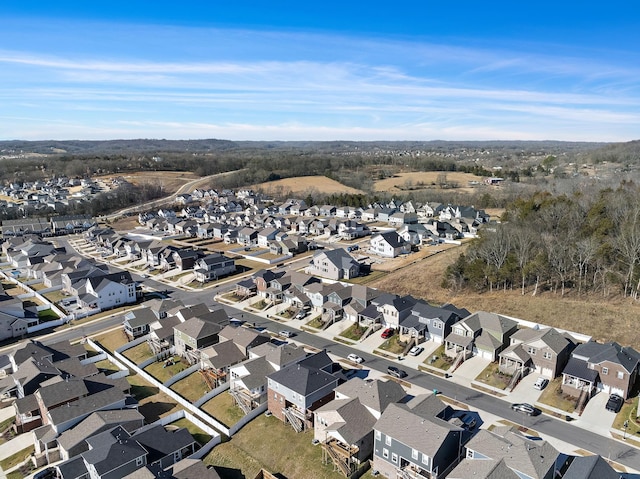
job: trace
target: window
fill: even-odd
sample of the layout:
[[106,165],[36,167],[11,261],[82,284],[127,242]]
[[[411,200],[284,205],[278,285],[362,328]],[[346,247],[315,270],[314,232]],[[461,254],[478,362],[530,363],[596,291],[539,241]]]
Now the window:
[[383,448],[383,456],[384,458],[388,458],[389,456],[389,452],[387,448]]
[[547,351],[546,350],[543,354],[544,359],[550,359],[548,360],[552,359],[553,356],[552,353],[551,353]]
[[392,438],[391,437],[387,435],[385,438],[385,444],[389,446],[391,446],[392,442]]
[[528,349],[528,353],[531,355],[536,355],[536,348],[532,347],[529,347]]
[[381,432],[378,430],[375,431],[375,436],[376,440],[381,440]]
[[473,459],[473,451],[471,449],[467,449],[466,453],[466,457],[470,459]]
[[144,456],[141,456],[136,458],[136,466],[142,466],[144,463]]
[[415,449],[412,449],[412,459],[417,460],[418,460],[419,456],[419,452]]
[[397,463],[398,461],[398,455],[396,453],[392,453],[392,462]]
[[608,369],[607,367],[603,367],[601,371],[603,375],[607,375],[608,373]]
[[621,371],[620,370],[617,374],[617,378],[620,379],[624,379],[624,373]]
[[429,463],[429,459],[428,455],[427,455],[423,453],[422,458],[422,463],[428,465]]

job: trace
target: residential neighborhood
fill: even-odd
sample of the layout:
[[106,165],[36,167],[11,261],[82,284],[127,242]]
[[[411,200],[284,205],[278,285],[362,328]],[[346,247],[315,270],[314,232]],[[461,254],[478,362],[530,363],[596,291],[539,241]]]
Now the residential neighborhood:
[[[638,477],[619,463],[599,455],[582,454],[567,442],[537,435],[536,424],[523,418],[543,416],[572,423],[627,444],[627,421],[622,432],[607,399],[616,395],[636,410],[640,353],[630,346],[596,341],[578,331],[565,331],[491,311],[474,311],[370,287],[357,281],[379,264],[473,236],[490,218],[482,211],[454,205],[377,204],[365,209],[328,205],[313,207],[294,197],[277,206],[253,192],[198,190],[175,199],[181,209],[139,213],[139,227],[125,233],[88,221],[81,227],[58,227],[68,234],[35,234],[33,227],[19,229],[11,222],[2,242],[0,319],[9,348],[0,361],[0,391],[12,432],[34,449],[14,471],[48,470],[49,477],[69,478],[234,477],[216,462],[216,452],[261,421],[306,440],[305,447],[319,451],[315,465],[341,477],[430,478],[563,478]],[[431,385],[435,377],[454,387],[470,388],[505,405],[512,415],[504,419],[466,404],[468,393],[446,395]],[[110,332],[55,342],[39,340],[40,331],[79,330],[97,318],[115,318],[117,325]],[[282,471],[259,471],[262,478]]]

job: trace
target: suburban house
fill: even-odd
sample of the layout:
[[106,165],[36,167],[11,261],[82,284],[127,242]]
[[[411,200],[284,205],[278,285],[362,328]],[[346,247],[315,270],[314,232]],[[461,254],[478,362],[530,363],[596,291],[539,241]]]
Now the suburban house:
[[172,253],[174,265],[178,270],[183,271],[193,269],[195,264],[198,259],[202,257],[202,253],[195,250],[180,249]]
[[136,441],[148,452],[147,459],[147,464],[151,465],[155,464],[164,469],[181,460],[193,454],[198,447],[197,443],[189,431],[185,427],[170,431],[160,424],[135,432],[130,438]]
[[299,432],[313,426],[313,412],[319,407],[333,399],[335,387],[343,380],[342,368],[331,360],[325,351],[321,351],[273,373],[268,376],[268,407],[275,417],[286,423],[290,423],[295,430]]
[[331,458],[337,468],[348,477],[363,461],[371,458],[373,447],[373,427],[375,423],[389,404],[399,401],[405,397],[406,393],[400,384],[393,381],[365,380],[355,377],[335,388],[335,399],[314,411],[314,439],[321,443],[327,456]]
[[369,251],[383,257],[394,258],[402,254],[408,254],[411,250],[411,245],[401,236],[395,231],[390,231],[388,232],[380,233],[372,236],[370,240]]
[[497,360],[499,353],[509,345],[511,336],[517,331],[517,321],[498,314],[479,311],[459,321],[452,326],[452,332],[445,339],[445,354],[450,357],[456,358],[456,362],[461,362],[474,355],[493,361]]
[[333,250],[321,251],[315,253],[309,265],[306,269],[306,274],[315,275],[333,280],[348,279],[358,277],[360,273],[360,263],[353,258],[347,251],[342,248],[338,248]]
[[376,297],[372,302],[377,308],[382,315],[382,320],[383,326],[398,329],[400,325],[411,313],[411,311],[417,301],[416,299],[409,295],[403,296],[401,297],[393,294],[383,293]]
[[611,342],[603,344],[593,341],[589,341],[578,346],[574,349],[568,362],[562,373],[563,378],[562,385],[563,393],[578,397],[583,395],[591,397],[597,389],[612,394],[617,394],[626,399],[634,386],[637,378],[640,361],[640,353],[630,347],[624,347],[615,342]]
[[444,338],[450,334],[453,324],[470,315],[470,312],[465,309],[459,309],[450,304],[445,305],[441,307],[432,306],[424,301],[419,300],[412,307],[409,315],[404,318],[400,323],[400,334],[415,338],[433,341],[439,344],[444,343]]
[[236,271],[235,260],[218,253],[213,253],[199,259],[194,263],[194,272],[196,281],[203,283],[207,282],[211,280],[215,280],[222,276],[234,273]]
[[[126,271],[108,274],[96,272],[93,275],[79,279],[78,281],[73,282],[67,290],[73,296],[77,296],[79,304],[88,309],[98,309],[103,310],[118,307],[127,304],[135,303],[137,299],[136,288],[137,283],[132,279],[130,273]],[[63,285],[67,283],[63,274]],[[70,278],[71,272],[65,275]]]
[[[507,426],[499,426],[491,431],[481,429],[465,446],[466,451],[465,458],[447,477],[451,479],[466,479],[470,477],[498,477],[526,479],[553,479],[562,476],[568,465],[568,457],[560,454],[551,444],[544,440],[537,440],[527,437],[515,428]],[[503,474],[497,476],[499,470]]]
[[158,320],[158,319],[152,310],[146,307],[144,308],[137,309],[127,312],[124,316],[123,324],[125,332],[128,336],[132,340],[150,333],[150,325]]
[[569,358],[574,345],[573,341],[553,328],[522,328],[511,336],[511,345],[504,349],[499,355],[499,368],[501,372],[512,375],[519,370],[523,376],[532,371],[552,379],[560,375]]
[[218,342],[219,333],[228,322],[228,317],[226,323],[222,322],[209,321],[196,317],[192,317],[179,324],[174,327],[174,344],[176,354],[186,357],[192,363],[199,360],[199,350],[205,347]]
[[459,457],[463,445],[464,429],[455,425],[448,421],[452,410],[441,401],[436,395],[418,395],[404,404],[390,403],[374,426],[373,469],[378,471],[383,477],[394,479],[400,477],[415,477],[433,479],[444,476]]

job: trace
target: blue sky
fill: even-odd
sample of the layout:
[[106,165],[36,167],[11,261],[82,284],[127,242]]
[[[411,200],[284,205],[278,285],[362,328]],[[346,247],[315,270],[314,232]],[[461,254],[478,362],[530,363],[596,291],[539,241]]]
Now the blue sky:
[[0,3],[0,139],[9,139],[222,138],[236,140],[524,140],[626,141],[640,138],[640,14],[632,2],[615,0],[605,3],[579,2],[434,2],[430,0],[397,2],[353,1],[294,2],[134,1],[88,2],[9,0]]

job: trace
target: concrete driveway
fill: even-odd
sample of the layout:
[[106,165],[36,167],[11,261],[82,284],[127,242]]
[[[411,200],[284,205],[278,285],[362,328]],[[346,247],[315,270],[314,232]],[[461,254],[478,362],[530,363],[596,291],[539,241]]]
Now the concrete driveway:
[[606,437],[610,436],[610,429],[616,416],[616,414],[605,409],[605,405],[609,397],[608,393],[600,392],[589,400],[581,416],[573,422],[576,426],[583,427]]
[[452,374],[452,380],[466,386],[478,376],[491,362],[490,360],[481,358],[477,356],[465,360]]
[[542,393],[542,391],[536,389],[532,386],[540,375],[536,373],[531,373],[524,377],[515,388],[505,399],[512,403],[525,403],[534,404],[539,398]]

